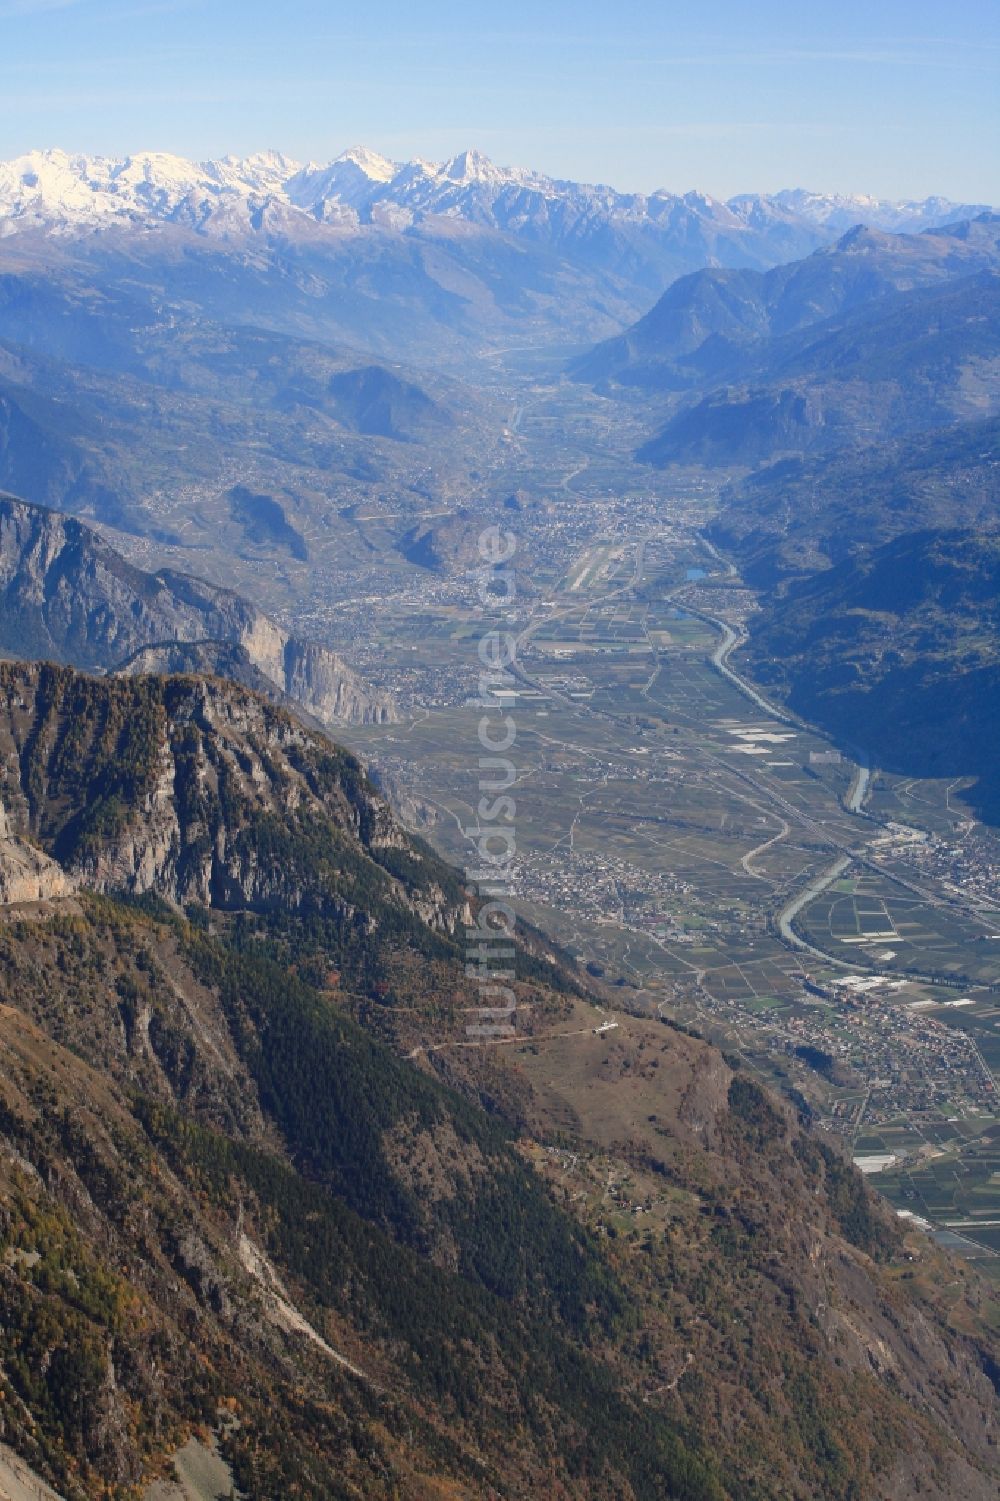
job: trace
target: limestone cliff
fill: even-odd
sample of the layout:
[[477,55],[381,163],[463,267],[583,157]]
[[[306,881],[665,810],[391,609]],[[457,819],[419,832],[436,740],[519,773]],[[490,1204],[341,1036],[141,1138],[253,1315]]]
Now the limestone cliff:
[[0,804],[0,905],[5,905],[42,901],[67,895],[75,888],[76,882],[58,863],[28,841],[12,832],[4,808]]
[[[74,518],[6,496],[0,498],[0,651],[14,656],[51,659],[90,671],[114,671],[150,648],[169,653],[177,647],[218,643],[242,651],[249,666],[321,722],[382,722],[395,716],[390,696],[368,690],[344,660],[319,643],[298,639],[240,595],[169,568],[150,574],[132,566],[96,532]],[[154,659],[150,668],[162,670],[164,663]]]
[[[439,931],[452,932],[468,915],[466,896],[450,870],[405,834],[354,758],[288,714],[232,683],[197,677],[120,677],[97,679],[49,664],[0,665],[0,797],[6,810],[0,853],[17,843],[20,865],[10,864],[8,900],[38,899],[30,882],[81,882],[94,891],[135,895],[153,893],[173,903],[268,911],[333,913],[347,921],[374,892],[387,907]],[[25,843],[35,840],[52,860]]]

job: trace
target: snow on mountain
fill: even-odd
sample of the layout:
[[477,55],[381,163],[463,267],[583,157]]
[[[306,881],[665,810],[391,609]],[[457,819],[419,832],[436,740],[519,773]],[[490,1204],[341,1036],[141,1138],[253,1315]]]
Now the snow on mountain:
[[247,186],[227,186],[223,178],[177,156],[146,151],[124,159],[72,156],[60,150],[35,151],[0,165],[0,235],[37,227],[60,233],[115,224],[139,224],[178,217],[182,207],[224,202],[225,198],[244,199]]
[[343,213],[333,214],[331,209],[349,210],[357,222],[357,211],[365,209],[379,189],[394,181],[400,173],[400,165],[363,147],[356,146],[345,151],[326,166],[310,163],[285,181],[284,192],[292,205],[318,219],[326,221],[344,217]]
[[772,196],[771,202],[801,217],[840,233],[859,223],[891,231],[917,231],[990,212],[990,205],[958,204],[937,195],[923,200],[887,200],[865,195],[823,194],[802,189],[784,190]]
[[60,150],[29,153],[0,165],[0,229],[7,234],[17,229],[46,225],[69,224],[113,214],[118,206],[108,192],[109,174],[102,166],[84,157],[72,157]]
[[275,151],[197,163],[167,153],[141,152],[124,158],[72,155],[60,150],[35,151],[0,165],[0,237],[31,229],[68,236],[109,227],[176,223],[212,236],[271,230],[292,233],[308,221],[346,230],[369,224],[400,230],[427,220],[453,219],[560,244],[594,244],[609,231],[652,230],[684,247],[698,246],[702,263],[771,263],[792,249],[803,253],[859,222],[890,230],[927,228],[983,211],[981,206],[956,205],[942,198],[900,202],[789,190],[772,195],[740,195],[724,203],[703,193],[621,193],[611,188],[557,180],[527,169],[499,167],[478,150],[465,150],[444,163],[395,162],[362,146],[353,146],[327,165],[298,163]]
[[341,163],[354,165],[370,182],[389,182],[395,177],[399,170],[400,165],[361,145],[356,145],[345,150],[336,160]]
[[266,151],[243,158],[237,158],[230,155],[218,161],[210,161],[203,164],[203,170],[208,177],[217,180],[222,186],[245,192],[249,187],[253,192],[281,195],[289,179],[301,170],[301,164],[277,151]]

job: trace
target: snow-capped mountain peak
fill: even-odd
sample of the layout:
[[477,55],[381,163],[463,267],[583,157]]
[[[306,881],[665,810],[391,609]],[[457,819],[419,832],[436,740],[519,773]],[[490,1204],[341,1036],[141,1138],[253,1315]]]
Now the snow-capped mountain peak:
[[941,225],[951,219],[970,218],[989,210],[989,205],[956,204],[940,196],[919,200],[889,200],[863,194],[829,194],[799,188],[780,191],[772,196],[771,202],[801,218],[823,226],[836,233],[842,232],[860,223],[891,232],[907,231],[912,232]]
[[334,164],[349,163],[355,166],[372,182],[389,183],[399,172],[399,165],[385,157],[361,145],[355,145],[342,152],[335,160]]
[[326,164],[302,165],[275,150],[196,163],[166,152],[144,151],[121,157],[72,155],[62,150],[33,151],[0,165],[0,237],[29,230],[68,237],[111,228],[149,230],[168,222],[208,236],[315,233],[317,224],[332,232],[373,226],[395,232],[451,219],[548,243],[571,254],[574,246],[595,242],[608,232],[647,235],[642,255],[658,267],[653,281],[719,258],[724,263],[769,265],[827,244],[859,221],[886,231],[919,230],[980,213],[983,206],[956,205],[939,198],[917,203],[789,190],[772,195],[739,195],[725,204],[701,192],[640,194],[554,179],[528,169],[499,166],[472,147],[439,164],[416,159],[402,164],[358,144]]
[[479,150],[472,148],[459,153],[444,164],[440,169],[441,175],[452,181],[464,183],[476,182],[501,183],[509,178],[510,174],[504,172]]
[[95,164],[102,175],[97,179],[101,191],[123,198],[129,206],[169,216],[191,194],[213,193],[218,190],[201,168],[182,158],[167,153],[139,152],[120,162]]
[[200,165],[204,173],[224,186],[239,191],[249,188],[267,194],[282,193],[286,182],[302,169],[300,163],[278,151],[268,150],[242,158],[229,155],[217,161],[208,161]]

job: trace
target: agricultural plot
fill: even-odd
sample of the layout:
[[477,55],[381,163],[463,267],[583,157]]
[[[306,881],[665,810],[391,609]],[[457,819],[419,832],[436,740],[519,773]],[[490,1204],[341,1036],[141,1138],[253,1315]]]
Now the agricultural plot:
[[955,1138],[948,1144],[945,1155],[878,1176],[878,1188],[896,1208],[929,1221],[952,1248],[968,1258],[982,1262],[982,1269],[1000,1278],[1000,1127],[994,1122],[983,1122],[976,1137]]
[[1000,1007],[997,995],[975,992],[969,999],[970,1005],[958,1006],[954,1000],[944,1002],[934,1013],[936,1019],[942,1026],[961,1032],[975,1043],[987,1066],[1000,1081]]
[[962,798],[962,791],[970,785],[970,779],[921,780],[879,771],[873,782],[869,803],[870,810],[877,817],[915,826],[946,838],[953,833],[956,823],[971,816]]
[[[576,649],[554,662],[548,648],[570,646],[571,622],[564,618],[546,623],[533,640],[529,668],[538,687],[517,706],[516,795],[521,896],[526,912],[579,953],[644,980],[705,972],[705,985],[720,994],[783,995],[790,991],[788,955],[766,931],[764,912],[776,888],[810,870],[819,855],[771,806],[762,781],[772,773],[763,763],[744,773],[740,748],[760,739],[765,761],[786,759],[787,731],[777,731],[704,660],[713,632],[699,621],[670,619],[690,638],[643,665]],[[374,758],[393,787],[414,791],[433,819],[426,831],[449,857],[467,864],[477,796],[478,710],[441,707],[405,725],[351,732],[353,743]],[[797,803],[812,797],[817,815],[832,821],[841,816],[835,792],[820,779],[779,767],[784,796]],[[427,634],[420,650],[439,650],[443,662],[470,652],[467,626],[451,621],[422,621]],[[633,642],[652,607],[624,602],[607,609],[600,628]],[[665,674],[675,683],[675,722],[666,720],[654,690]],[[763,955],[773,965],[767,975],[754,973]],[[747,963],[748,982],[727,967]]]
[[[995,1188],[985,1157],[966,1173],[965,1161],[993,1119],[986,1069],[1000,1070],[997,999],[982,987],[996,979],[1000,950],[954,902],[930,900],[857,863],[797,916],[795,928],[839,965],[788,947],[775,932],[774,915],[830,866],[838,850],[864,847],[880,829],[846,811],[856,768],[808,728],[776,719],[711,665],[719,631],[650,591],[629,589],[637,556],[603,543],[582,548],[571,587],[524,605],[516,629],[526,630],[513,713],[517,853],[516,904],[618,995],[690,1022],[781,1086],[793,1088],[860,1155],[901,1163],[874,1177],[876,1185],[901,1183],[904,1170],[921,1185],[893,1201],[953,1236],[968,1234],[943,1218],[977,1220],[973,1254],[988,1257]],[[444,606],[415,612],[388,647],[394,672],[419,686],[421,705],[404,725],[356,727],[345,737],[373,761],[406,817],[455,862],[470,865],[477,823],[480,711],[473,702],[482,617]],[[907,825],[953,831],[961,812],[956,789],[879,776],[873,782],[871,810]],[[675,590],[696,561],[651,543],[644,566],[661,568]],[[903,988],[860,997],[840,987],[849,972],[895,976]],[[964,1165],[950,1176],[929,1170],[953,1158]],[[879,853],[896,868],[896,846],[889,841]],[[914,877],[902,851],[898,873]]]
[[849,883],[839,883],[842,889],[830,889],[810,904],[797,921],[804,936],[828,952],[841,953],[848,961],[875,967],[890,974],[917,974],[971,985],[990,985],[1000,981],[1000,942],[990,942],[983,925],[950,905],[930,903],[884,877],[866,874]]

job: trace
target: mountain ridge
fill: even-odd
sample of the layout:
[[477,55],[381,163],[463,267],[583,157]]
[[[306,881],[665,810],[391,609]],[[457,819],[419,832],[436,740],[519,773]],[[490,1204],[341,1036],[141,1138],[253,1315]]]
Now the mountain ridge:
[[573,378],[602,384],[615,383],[651,391],[681,391],[717,380],[743,378],[767,354],[768,344],[820,326],[827,320],[863,312],[891,294],[916,291],[1000,266],[1000,215],[983,214],[916,234],[886,233],[858,225],[809,255],[762,272],[747,268],[704,268],[674,282],[649,312],[622,334],[600,344],[570,365]]
[[[432,279],[439,255],[456,256],[462,269],[444,282],[457,290],[468,277],[481,274],[474,245],[456,246],[456,235],[485,237],[528,251],[539,263],[520,262],[524,284],[562,283],[551,257],[598,282],[585,296],[590,316],[626,294],[624,313],[637,312],[677,276],[706,265],[769,267],[807,253],[835,238],[843,226],[822,194],[739,195],[726,203],[701,192],[623,192],[602,184],[577,183],[528,169],[499,167],[477,150],[464,150],[445,162],[394,162],[362,147],[350,149],[328,163],[299,164],[275,151],[198,163],[157,151],[118,157],[89,157],[56,150],[37,151],[0,165],[0,249],[9,257],[19,243],[36,244],[49,256],[61,246],[64,250],[153,236],[143,253],[170,253],[173,235],[184,234],[203,244],[229,245],[245,240],[285,257],[357,256],[359,241],[378,257],[386,239],[427,241]],[[857,200],[858,213],[875,223],[922,228],[983,209],[940,199],[889,205],[865,198]],[[502,265],[491,264],[484,285],[494,294],[511,277]]]
[[[767,270],[826,246],[842,232],[838,221],[815,211],[819,199],[754,195],[724,203],[704,193],[632,193],[497,166],[479,152],[466,151],[444,163],[396,162],[356,147],[329,163],[301,165],[275,152],[199,164],[155,151],[111,159],[40,151],[0,165],[0,291],[14,300],[34,279],[113,292],[117,301],[152,305],[159,332],[195,313],[213,323],[251,325],[283,334],[356,346],[378,357],[461,368],[480,363],[485,348],[505,348],[529,321],[540,342],[577,349],[633,323],[676,278],[705,267]],[[863,199],[857,207],[875,221],[923,229],[980,209],[943,200],[891,209]],[[0,337],[32,337],[0,317]],[[72,319],[59,332],[73,334]]]
[[395,712],[387,696],[367,690],[346,663],[322,644],[297,638],[235,592],[168,568],[148,574],[125,560],[100,534],[74,518],[0,493],[0,596],[5,604],[0,625],[0,649],[21,657],[46,657],[92,671],[116,671],[145,649],[160,647],[166,641],[201,648],[203,666],[212,641],[222,640],[244,653],[247,669],[261,673],[282,694],[322,721],[383,721]]
[[[194,224],[195,204],[271,198],[319,220],[370,222],[376,204],[408,209],[416,217],[429,213],[484,211],[487,195],[517,190],[551,199],[589,199],[594,206],[603,204],[610,217],[655,218],[668,206],[684,205],[707,216],[729,215],[734,226],[768,214],[840,230],[860,221],[891,229],[916,222],[926,225],[985,211],[990,206],[960,204],[938,196],[920,200],[884,200],[864,195],[823,194],[801,189],[784,189],[772,194],[742,193],[723,201],[697,191],[678,193],[662,188],[647,192],[621,192],[605,184],[579,183],[526,168],[499,166],[471,147],[442,162],[392,160],[361,145],[347,149],[327,163],[299,163],[275,150],[198,162],[164,152],[141,152],[120,157],[86,156],[55,149],[35,150],[0,164],[0,219],[8,228],[57,222],[95,225],[104,220],[182,216]],[[472,187],[480,191],[464,201],[459,190]]]
[[[902,1228],[837,1151],[706,1043],[653,1019],[619,1014],[614,1043],[594,1038],[593,1013],[555,964],[534,965],[518,944],[516,984],[529,1053],[554,1034],[655,1080],[657,1116],[597,1145],[540,1078],[529,1087],[513,1061],[464,1045],[464,1008],[476,998],[460,937],[470,917],[462,879],[400,828],[353,758],[241,688],[192,678],[91,679],[63,667],[0,665],[0,792],[18,838],[30,838],[81,883],[75,893],[32,908],[0,909],[0,963],[12,1002],[0,1008],[0,1360],[6,1441],[69,1501],[140,1494],[194,1434],[213,1439],[239,1491],[263,1501],[335,1500],[486,1501],[550,1494],[554,1501],[774,1501],[793,1493],[828,1501],[910,1501],[916,1474],[927,1501],[989,1501],[995,1489],[995,1399],[985,1342],[960,1331],[980,1295],[974,1275]],[[665,1224],[614,1230],[565,1187],[567,1145],[605,1181],[612,1161],[669,1207]],[[623,1082],[617,1069],[594,1074],[595,1110]]]
[[756,371],[751,357],[744,378],[718,387],[692,405],[685,405],[637,455],[655,464],[697,461],[713,464],[750,465],[792,453],[829,452],[905,438],[914,433],[989,417],[1000,408],[1000,266],[965,277],[891,294],[855,310],[769,342],[759,353]]

